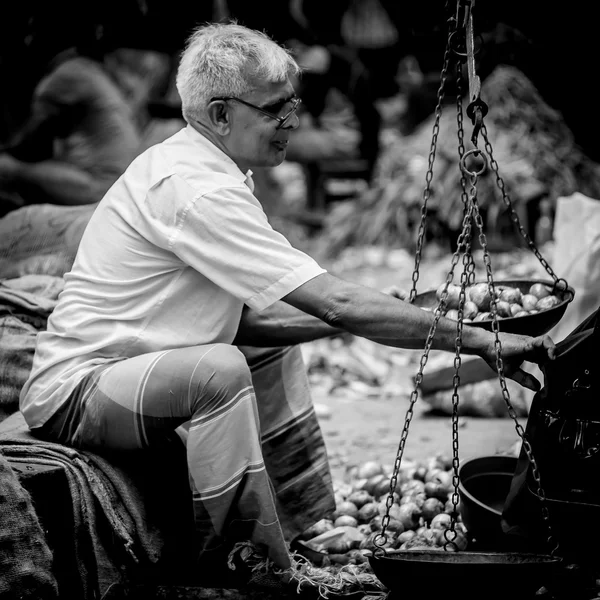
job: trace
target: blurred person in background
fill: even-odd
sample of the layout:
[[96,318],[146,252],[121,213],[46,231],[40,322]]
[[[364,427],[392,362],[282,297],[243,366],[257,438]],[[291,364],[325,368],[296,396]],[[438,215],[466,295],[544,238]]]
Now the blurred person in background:
[[140,151],[143,127],[147,124],[146,106],[158,73],[165,68],[159,54],[124,48],[103,49],[100,43],[67,48],[57,53],[48,63],[33,92],[28,118],[0,149],[0,213],[4,214],[19,207],[31,204],[90,205],[97,203]]

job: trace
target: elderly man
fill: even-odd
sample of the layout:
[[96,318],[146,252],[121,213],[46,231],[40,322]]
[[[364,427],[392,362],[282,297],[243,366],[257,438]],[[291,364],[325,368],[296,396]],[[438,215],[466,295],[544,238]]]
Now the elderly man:
[[[264,550],[278,567],[289,567],[288,541],[333,510],[332,486],[324,446],[310,398],[305,371],[297,344],[344,331],[392,346],[423,349],[433,315],[394,297],[334,277],[272,229],[253,192],[252,168],[278,166],[284,159],[289,139],[298,125],[298,103],[290,79],[299,69],[290,54],[263,34],[235,24],[212,24],[197,29],[191,36],[182,54],[176,79],[187,127],[137,157],[99,203],[83,236],[72,270],[65,275],[65,286],[45,332],[39,334],[32,373],[21,394],[21,410],[31,429],[41,437],[82,448],[125,452],[157,445],[174,431],[184,429],[198,538],[199,566],[225,560],[235,541],[248,540]],[[538,384],[518,367],[524,359],[539,362],[552,357],[554,346],[549,337],[502,336],[506,372],[525,386]],[[494,363],[494,335],[479,328],[464,328],[463,350]],[[441,318],[433,347],[452,351],[456,337],[455,322]]]

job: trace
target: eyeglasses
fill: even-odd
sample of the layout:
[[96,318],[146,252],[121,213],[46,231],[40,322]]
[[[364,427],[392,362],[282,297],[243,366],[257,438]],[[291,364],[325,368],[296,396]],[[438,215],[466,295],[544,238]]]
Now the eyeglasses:
[[284,103],[291,103],[291,108],[286,114],[282,116],[243,100],[236,97],[213,97],[209,102],[218,101],[226,101],[233,100],[245,105],[275,120],[280,124],[276,127],[279,129],[283,127],[296,112],[301,102],[301,98],[293,97]]

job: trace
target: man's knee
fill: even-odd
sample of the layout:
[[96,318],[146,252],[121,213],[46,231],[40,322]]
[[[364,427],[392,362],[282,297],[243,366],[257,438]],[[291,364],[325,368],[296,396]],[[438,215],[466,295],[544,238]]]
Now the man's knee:
[[228,390],[234,393],[242,389],[252,386],[252,382],[250,370],[245,357],[237,347],[227,344],[216,344],[206,356],[203,360],[209,368],[211,375],[205,386],[205,392],[220,392]]

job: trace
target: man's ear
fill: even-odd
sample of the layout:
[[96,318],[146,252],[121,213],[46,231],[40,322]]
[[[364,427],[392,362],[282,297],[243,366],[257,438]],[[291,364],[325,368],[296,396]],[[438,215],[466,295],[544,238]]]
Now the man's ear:
[[229,133],[230,127],[230,117],[227,104],[223,101],[214,101],[209,106],[207,110],[208,119],[216,132],[222,135]]

